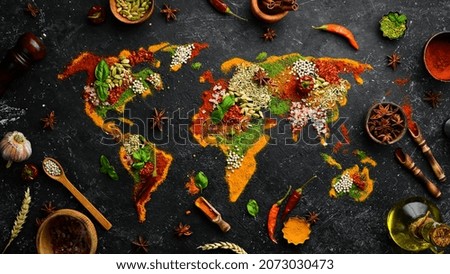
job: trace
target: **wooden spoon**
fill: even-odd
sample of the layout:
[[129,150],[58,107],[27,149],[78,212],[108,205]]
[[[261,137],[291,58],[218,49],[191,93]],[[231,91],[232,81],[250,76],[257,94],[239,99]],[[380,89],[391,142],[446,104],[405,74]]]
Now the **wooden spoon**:
[[[77,200],[81,203],[106,230],[108,230],[113,226],[102,214],[98,209],[94,207],[90,201],[80,192],[78,190],[67,178],[62,167],[59,162],[52,158],[46,156],[42,163],[44,172],[51,178],[59,182],[66,187]],[[57,165],[60,171],[58,175],[51,174],[45,164],[48,161],[50,161]]]
[[411,124],[413,125],[408,127],[409,132],[415,142],[421,149],[423,153],[426,157],[431,166],[433,171],[440,182],[445,182],[446,180],[446,176],[442,168],[435,158],[423,135],[419,127],[416,122],[412,121]]
[[412,159],[408,154],[404,153],[402,149],[398,147],[395,151],[395,155],[398,161],[413,174],[416,178],[420,179],[424,186],[427,190],[434,198],[438,198],[441,196],[441,192],[437,186],[426,177],[423,173],[416,165]]

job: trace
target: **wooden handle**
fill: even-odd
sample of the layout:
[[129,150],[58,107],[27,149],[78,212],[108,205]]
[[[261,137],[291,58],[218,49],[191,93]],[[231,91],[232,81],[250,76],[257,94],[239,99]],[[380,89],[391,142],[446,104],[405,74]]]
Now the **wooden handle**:
[[421,147],[422,149],[422,151],[426,157],[431,166],[433,171],[440,182],[445,182],[446,180],[446,176],[442,168],[435,158],[431,150],[426,143]]
[[113,226],[94,205],[80,192],[78,190],[66,177],[61,177],[60,181],[71,193],[92,215],[104,228],[104,229],[108,230]]
[[446,176],[443,170],[435,158],[423,135],[419,127],[416,122],[413,122],[413,126],[408,128],[410,134],[415,142],[421,149],[423,153],[426,157],[428,161],[431,166],[433,171],[440,182],[442,182],[446,181]]
[[410,171],[413,175],[421,180],[424,186],[427,190],[433,197],[438,198],[441,196],[441,192],[437,186],[426,177],[423,173],[416,165],[410,156],[402,151],[403,150],[399,148],[395,150],[395,155],[399,162]]
[[435,198],[440,198],[441,194],[441,192],[437,186],[426,177],[420,169],[419,169],[416,165],[412,171],[415,176],[420,179],[429,193]]
[[219,218],[218,219],[214,221],[220,228],[223,232],[228,232],[231,228],[231,226],[219,216]]

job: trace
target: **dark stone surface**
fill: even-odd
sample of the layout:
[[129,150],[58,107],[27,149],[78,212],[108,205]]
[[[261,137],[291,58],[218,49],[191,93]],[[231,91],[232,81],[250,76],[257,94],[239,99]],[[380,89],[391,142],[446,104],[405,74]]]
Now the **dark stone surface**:
[[[445,171],[450,172],[450,140],[444,135],[443,124],[449,117],[449,85],[432,79],[427,73],[421,59],[424,45],[430,35],[448,29],[450,3],[445,0],[421,1],[300,1],[300,10],[290,14],[282,21],[272,26],[278,34],[274,42],[264,42],[260,37],[268,25],[256,20],[250,12],[248,1],[228,1],[235,12],[250,19],[246,22],[215,12],[207,1],[165,1],[181,10],[177,21],[167,23],[158,11],[164,3],[158,0],[155,13],[146,23],[134,26],[122,25],[108,12],[106,24],[97,26],[89,25],[85,18],[92,1],[83,0],[59,1],[55,0],[33,1],[42,11],[36,19],[22,12],[28,1],[3,0],[0,4],[0,49],[2,53],[14,45],[19,35],[27,31],[47,34],[48,56],[12,85],[1,101],[7,105],[27,110],[19,120],[0,125],[0,133],[16,130],[22,131],[32,142],[34,151],[29,161],[39,164],[46,155],[56,157],[65,168],[69,178],[89,200],[114,224],[108,233],[95,223],[99,235],[98,253],[134,253],[130,242],[141,234],[149,240],[151,253],[200,253],[196,246],[217,241],[230,241],[238,244],[251,253],[402,253],[389,238],[385,223],[387,210],[400,199],[417,195],[431,198],[416,179],[396,162],[393,156],[394,147],[399,146],[409,153],[428,177],[436,181],[430,167],[418,148],[407,134],[396,146],[380,146],[371,142],[364,132],[363,121],[367,110],[374,102],[385,101],[402,102],[409,99],[414,109],[413,116],[421,127],[426,139]],[[215,148],[202,149],[195,143],[180,144],[173,140],[160,146],[175,157],[167,179],[154,194],[148,206],[147,221],[138,224],[131,196],[133,183],[116,158],[118,146],[106,146],[99,144],[103,134],[84,113],[81,93],[85,78],[81,73],[65,81],[57,80],[56,75],[81,51],[90,51],[103,56],[115,55],[124,48],[134,49],[163,41],[179,44],[204,41],[211,46],[196,59],[220,77],[219,65],[235,55],[252,61],[262,51],[277,55],[294,52],[315,56],[346,57],[370,63],[375,69],[363,75],[364,85],[356,85],[352,79],[348,105],[341,109],[341,116],[346,118],[352,142],[346,149],[363,149],[378,162],[378,166],[371,169],[371,176],[376,180],[373,195],[365,203],[356,203],[348,199],[334,200],[328,197],[329,182],[338,172],[321,161],[320,152],[330,152],[332,148],[305,144],[267,146],[257,157],[258,169],[238,201],[233,203],[228,202],[227,186],[224,180],[224,156]],[[0,247],[5,246],[26,187],[30,186],[33,200],[27,222],[7,252],[14,253],[35,253],[36,219],[44,215],[40,209],[44,202],[51,201],[60,208],[72,208],[87,214],[86,210],[59,184],[43,175],[34,183],[27,185],[20,181],[19,175],[22,164],[15,164],[8,170],[0,166]],[[160,69],[168,88],[143,102],[138,100],[130,105],[132,117],[149,118],[154,107],[165,108],[176,117],[172,124],[186,123],[200,104],[200,95],[207,87],[197,82],[201,71],[194,71],[187,66],[176,73],[168,73],[168,57]],[[281,225],[277,229],[278,245],[271,243],[266,234],[266,217],[269,207],[286,189],[288,185],[298,186],[315,172],[321,179],[308,187],[293,215],[303,215],[312,210],[320,212],[320,220],[313,228],[310,240],[299,246],[288,245],[282,238]],[[209,176],[210,184],[203,195],[215,205],[233,228],[225,235],[193,206],[194,197],[188,195],[183,187],[187,176],[192,170],[202,170]],[[378,28],[378,20],[388,11],[401,11],[409,17],[409,26],[405,37],[397,41],[383,39]],[[360,45],[360,51],[353,50],[342,37],[310,28],[329,22],[341,23],[352,30]],[[98,172],[98,159],[101,154],[106,155],[118,170],[120,181],[112,181]],[[439,184],[443,194],[437,205],[441,208],[445,220],[450,220],[449,188],[447,184]],[[443,102],[435,110],[422,100],[424,92],[429,90],[443,92]],[[58,122],[54,131],[42,130],[40,119],[51,111],[55,111]],[[173,231],[179,222],[191,224],[194,234],[188,238],[176,238]],[[386,66],[386,57],[395,51],[402,56],[402,62],[396,72]],[[245,205],[249,199],[257,199],[261,212],[255,220],[247,214]],[[355,156],[340,154],[335,157],[347,168],[359,163]],[[399,78],[410,78],[406,86],[398,86],[393,81]],[[166,130],[160,135],[150,136],[153,140],[167,134],[172,137],[174,132]],[[93,2],[107,5],[107,0]],[[187,135],[186,126],[179,131]],[[185,210],[191,210],[193,214],[186,216]]]

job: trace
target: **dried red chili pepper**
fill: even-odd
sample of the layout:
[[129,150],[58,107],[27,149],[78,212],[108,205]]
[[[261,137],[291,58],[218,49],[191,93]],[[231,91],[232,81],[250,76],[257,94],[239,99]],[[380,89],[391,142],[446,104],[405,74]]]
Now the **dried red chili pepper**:
[[267,225],[269,238],[277,245],[277,241],[275,237],[275,230],[277,222],[277,218],[280,208],[281,205],[288,195],[291,190],[291,186],[289,186],[289,188],[285,195],[279,200],[275,203],[272,206],[269,212],[268,217]]
[[248,20],[239,16],[233,12],[231,10],[227,4],[221,0],[209,0],[210,4],[218,11],[224,14],[228,14],[245,21],[247,21]]
[[87,16],[89,21],[93,24],[100,24],[104,22],[106,18],[106,12],[103,6],[97,5],[95,5],[90,8],[90,9]]
[[357,50],[359,49],[359,46],[353,34],[350,30],[343,26],[338,24],[326,24],[319,27],[313,27],[314,29],[323,30],[334,33],[338,34],[346,38],[353,47]]
[[313,90],[314,86],[314,78],[308,75],[306,75],[299,78],[298,83],[298,90],[301,94],[302,93],[306,94]]
[[287,202],[281,218],[283,220],[295,207],[298,203],[302,195],[303,189],[303,188],[318,176],[315,175],[312,177],[299,188],[293,191],[289,198]]
[[27,182],[31,182],[34,181],[37,177],[39,173],[39,171],[35,164],[30,163],[26,163],[23,168],[21,174],[22,181],[23,180]]

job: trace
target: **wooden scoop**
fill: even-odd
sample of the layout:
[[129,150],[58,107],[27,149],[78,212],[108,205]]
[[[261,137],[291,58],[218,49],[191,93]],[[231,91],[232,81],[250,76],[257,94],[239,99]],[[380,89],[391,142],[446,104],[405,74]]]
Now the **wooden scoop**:
[[397,148],[395,151],[395,155],[398,161],[412,173],[413,175],[421,180],[427,190],[433,197],[438,198],[441,196],[441,192],[438,187],[425,176],[422,171],[418,168],[409,155],[403,152],[401,148]]
[[421,131],[416,122],[413,121],[411,122],[413,126],[408,127],[409,133],[425,155],[433,170],[433,171],[440,182],[442,182],[446,181],[446,176],[443,170],[437,161],[432,153],[430,148],[427,144],[421,132]]
[[[46,174],[51,178],[59,182],[65,186],[77,200],[81,203],[106,230],[108,230],[113,226],[102,214],[98,209],[94,207],[90,201],[80,192],[78,190],[67,178],[61,165],[56,160],[52,158],[46,157],[43,161],[43,169]],[[59,167],[58,175],[51,174],[45,164],[47,161],[51,161]]]

